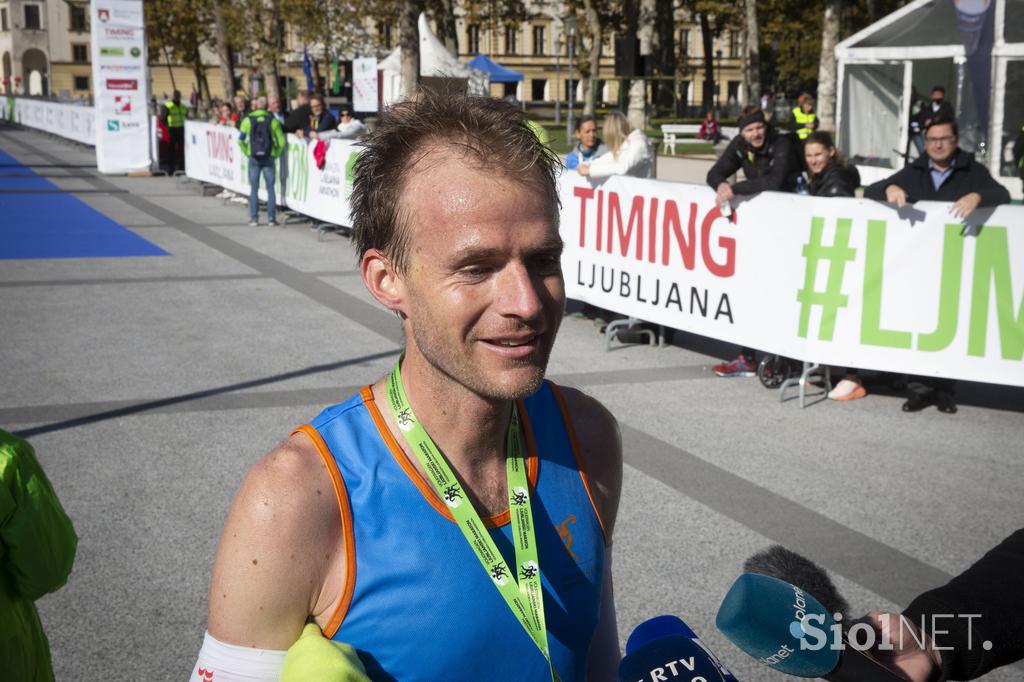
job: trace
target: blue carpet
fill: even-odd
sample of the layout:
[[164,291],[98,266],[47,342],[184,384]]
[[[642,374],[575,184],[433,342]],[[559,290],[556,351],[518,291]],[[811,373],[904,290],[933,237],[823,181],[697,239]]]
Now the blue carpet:
[[[169,255],[166,251],[137,235],[70,194],[57,192],[33,193],[29,190],[57,190],[56,185],[38,176],[0,148],[0,259],[94,258]],[[16,174],[20,177],[5,177]]]

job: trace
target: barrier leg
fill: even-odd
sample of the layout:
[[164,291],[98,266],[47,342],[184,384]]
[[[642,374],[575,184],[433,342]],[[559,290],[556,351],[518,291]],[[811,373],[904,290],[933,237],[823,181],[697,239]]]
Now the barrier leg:
[[[611,349],[613,340],[619,337],[619,333],[625,330],[630,330],[643,321],[636,318],[625,318],[627,319],[615,320],[608,324],[605,331],[606,335],[606,352]],[[648,341],[648,345],[658,345],[659,342],[654,332],[649,329],[641,329],[636,331],[636,333],[646,337]],[[623,343],[623,345],[636,345],[629,343]]]
[[[817,371],[821,366],[817,363],[805,362],[803,364],[803,370],[799,376],[787,379],[779,387],[779,401],[784,403],[786,390],[794,386],[798,387],[798,396],[801,409],[806,408],[806,388],[810,381],[811,375]],[[831,374],[830,367],[826,365],[824,368],[824,397],[831,391]]]

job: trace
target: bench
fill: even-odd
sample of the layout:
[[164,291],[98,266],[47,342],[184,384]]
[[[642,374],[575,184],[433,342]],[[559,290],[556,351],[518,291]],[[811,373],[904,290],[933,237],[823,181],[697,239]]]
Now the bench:
[[[675,145],[682,141],[679,136],[694,137],[700,132],[700,124],[662,124],[661,127],[663,150],[664,153],[675,153]],[[721,127],[720,129],[722,134],[726,139],[730,139],[738,134],[738,129],[735,127]]]

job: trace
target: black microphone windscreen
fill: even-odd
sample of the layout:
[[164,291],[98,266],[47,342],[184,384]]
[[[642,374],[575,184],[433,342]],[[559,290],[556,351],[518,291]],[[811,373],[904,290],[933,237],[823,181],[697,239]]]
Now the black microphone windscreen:
[[775,545],[746,559],[743,567],[745,572],[765,575],[783,580],[802,589],[815,597],[831,614],[841,613],[844,621],[849,622],[849,604],[840,594],[826,571],[808,559],[780,545]]

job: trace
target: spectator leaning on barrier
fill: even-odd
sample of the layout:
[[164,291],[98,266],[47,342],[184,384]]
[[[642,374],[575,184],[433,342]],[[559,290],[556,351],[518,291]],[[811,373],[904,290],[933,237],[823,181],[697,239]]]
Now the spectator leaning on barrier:
[[311,112],[309,101],[311,94],[309,90],[298,90],[296,97],[296,107],[289,113],[284,122],[284,132],[296,134],[304,128],[308,123]]
[[315,95],[310,98],[310,113],[304,127],[294,133],[299,137],[307,137],[310,139],[318,139],[320,134],[334,130],[337,126],[337,122],[334,117],[327,109],[323,98],[319,95]]
[[236,112],[240,118],[243,117],[249,113],[250,102],[244,95],[238,94],[233,97],[234,107]]
[[249,204],[250,226],[258,226],[258,195],[261,173],[266,182],[268,198],[267,204],[268,218],[268,225],[276,225],[276,197],[275,193],[276,161],[285,147],[286,141],[281,123],[266,110],[267,102],[266,97],[258,97],[255,103],[256,109],[245,117],[240,124],[239,146],[249,160],[248,165],[250,188]]
[[[849,166],[838,152],[830,134],[822,130],[810,134],[804,143],[803,152],[809,180],[808,187],[810,195],[824,197],[854,197],[856,188],[860,185],[859,175],[855,167]],[[829,399],[840,401],[847,401],[865,397],[867,392],[857,370],[853,368],[848,368],[844,377],[828,394]]]
[[[958,148],[958,125],[951,118],[932,118],[924,130],[925,155],[893,175],[865,189],[865,198],[889,202],[902,209],[906,204],[924,200],[953,202],[949,210],[954,218],[966,220],[978,206],[993,206],[1010,202],[1009,191],[993,179],[985,167],[976,161],[971,154]],[[916,412],[934,404],[942,412],[953,413],[957,411],[954,398],[955,384],[953,380],[928,377],[911,377],[908,383],[909,397],[902,407],[904,412]]]
[[54,679],[49,648],[34,602],[45,594],[55,591],[64,585],[71,571],[77,549],[77,537],[72,524],[62,507],[31,446],[23,440],[0,429],[0,585],[0,661],[5,681],[46,681]]
[[[740,112],[738,124],[740,134],[731,141],[721,156],[707,174],[707,182],[716,192],[716,203],[721,207],[724,215],[731,212],[731,201],[735,195],[753,194],[763,191],[794,191],[802,165],[797,153],[799,144],[792,134],[779,134],[766,120],[764,114],[757,105],[749,105]],[[727,377],[752,376],[757,372],[753,349],[743,348],[736,360],[716,365],[711,369],[719,376]],[[742,169],[746,179],[730,185],[727,179]]]
[[608,152],[608,146],[599,138],[596,119],[588,114],[577,118],[575,125],[575,132],[576,142],[569,155],[574,155],[578,163],[587,163]]
[[181,91],[175,90],[171,101],[166,103],[168,112],[167,121],[170,137],[170,161],[171,175],[178,170],[184,171],[184,127],[187,116],[188,109],[181,101]]
[[220,105],[220,112],[216,122],[217,125],[223,125],[235,127],[237,128],[239,123],[239,116],[234,110],[233,106],[229,102],[225,102]]
[[319,134],[319,139],[356,139],[361,137],[367,133],[367,127],[363,122],[353,117],[350,110],[343,108],[340,112],[340,120],[336,130],[326,132]]
[[599,178],[615,175],[626,175],[642,178],[653,178],[654,160],[649,141],[642,131],[631,128],[627,118],[621,112],[612,112],[605,117],[603,125],[604,140],[609,149],[607,153],[596,157],[590,164],[581,164],[577,170],[581,175]]

